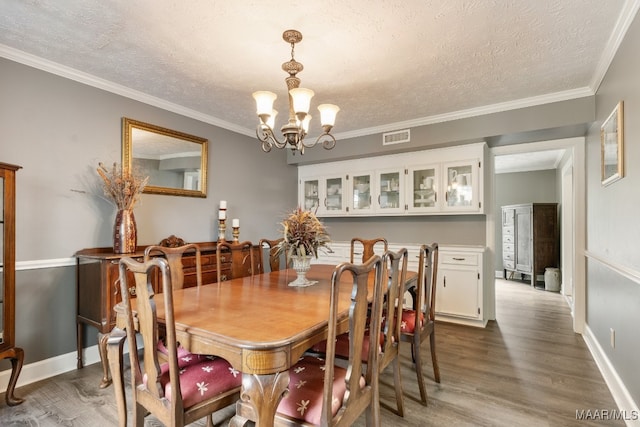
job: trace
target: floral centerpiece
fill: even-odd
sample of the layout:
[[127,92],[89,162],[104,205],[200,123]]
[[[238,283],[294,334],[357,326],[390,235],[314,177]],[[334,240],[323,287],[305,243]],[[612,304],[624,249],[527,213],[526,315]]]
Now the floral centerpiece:
[[298,207],[285,218],[281,223],[283,230],[283,240],[277,245],[277,253],[285,253],[287,259],[292,260],[294,268],[298,275],[297,279],[289,284],[291,286],[308,286],[315,283],[306,279],[306,272],[310,267],[310,261],[311,257],[318,258],[318,252],[320,248],[326,248],[330,251],[329,245],[330,238],[323,223],[319,220],[313,212]]
[[141,194],[148,182],[149,177],[143,177],[136,175],[129,171],[122,170],[115,162],[110,170],[103,163],[99,163],[97,171],[102,179],[104,195],[107,199],[115,204],[117,211],[114,229],[114,253],[128,253],[135,252],[137,244],[137,233],[134,215],[133,214],[133,208],[140,198]]

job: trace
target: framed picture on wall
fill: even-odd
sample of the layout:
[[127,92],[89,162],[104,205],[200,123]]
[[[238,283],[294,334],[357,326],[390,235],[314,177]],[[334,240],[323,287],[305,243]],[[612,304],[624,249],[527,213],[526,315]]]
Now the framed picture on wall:
[[623,101],[620,101],[615,108],[601,126],[601,179],[602,185],[608,185],[620,179],[624,176],[624,133],[623,110]]

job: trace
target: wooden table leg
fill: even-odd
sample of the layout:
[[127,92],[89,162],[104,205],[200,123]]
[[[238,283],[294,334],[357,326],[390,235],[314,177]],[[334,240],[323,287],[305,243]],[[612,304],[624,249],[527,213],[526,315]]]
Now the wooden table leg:
[[119,425],[121,427],[126,427],[127,423],[127,412],[124,387],[122,360],[123,356],[123,348],[126,338],[126,332],[116,327],[110,334],[106,335],[108,338],[106,342],[108,354],[108,358],[117,406]]
[[82,369],[83,367],[83,341],[82,336],[83,330],[82,323],[78,321],[77,322],[77,369]]
[[98,347],[102,365],[103,373],[103,377],[100,384],[100,389],[105,388],[111,385],[111,381],[109,373],[109,362],[107,352],[107,342],[109,338],[110,334],[106,334],[98,333]]
[[22,348],[14,347],[0,353],[0,359],[4,359],[8,358],[11,360],[12,370],[6,393],[5,399],[8,406],[15,406],[24,402],[24,399],[16,397],[14,393],[18,378],[22,368],[24,359],[24,352]]
[[274,420],[278,405],[288,388],[289,382],[289,372],[285,371],[279,373],[267,375],[243,374],[242,389],[240,399],[236,406],[236,414],[231,420],[229,425],[232,427],[237,427],[246,425],[248,421],[253,421],[257,427],[272,427],[274,424]]

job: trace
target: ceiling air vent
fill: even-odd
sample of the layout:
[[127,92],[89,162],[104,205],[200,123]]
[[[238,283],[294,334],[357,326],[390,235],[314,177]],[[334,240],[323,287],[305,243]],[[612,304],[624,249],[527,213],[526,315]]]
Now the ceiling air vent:
[[397,131],[385,133],[383,135],[383,145],[389,145],[410,142],[410,129],[405,130]]

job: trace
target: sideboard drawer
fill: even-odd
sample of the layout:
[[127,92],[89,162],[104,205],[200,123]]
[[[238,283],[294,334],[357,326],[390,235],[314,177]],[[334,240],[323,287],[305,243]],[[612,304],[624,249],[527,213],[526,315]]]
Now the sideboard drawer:
[[478,255],[469,253],[449,253],[442,253],[440,256],[441,261],[440,262],[441,264],[460,265],[469,265],[478,266]]

